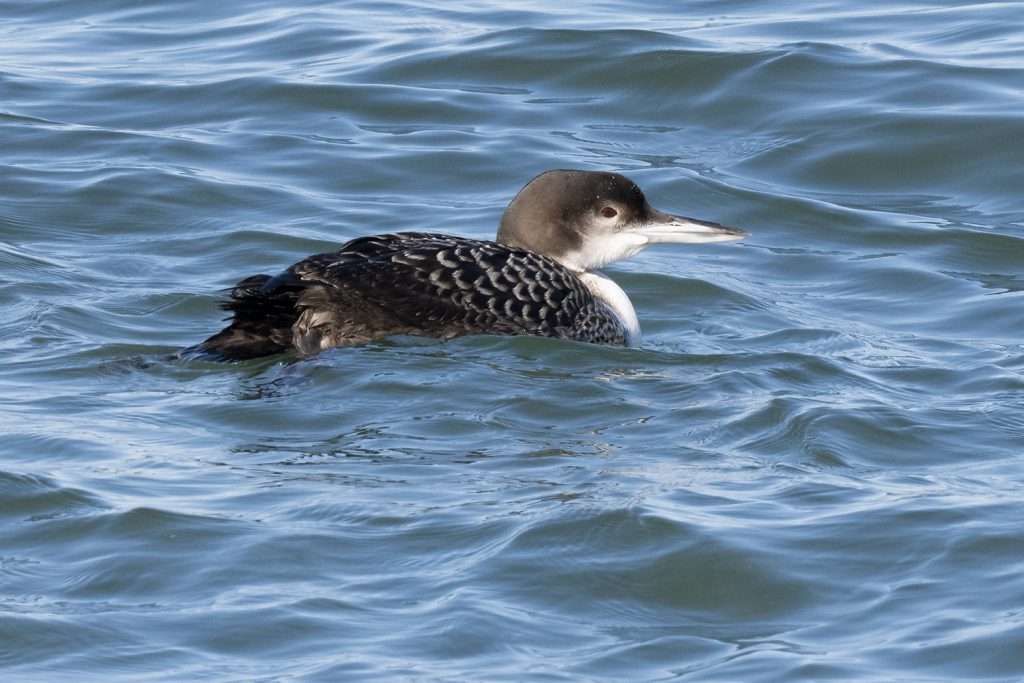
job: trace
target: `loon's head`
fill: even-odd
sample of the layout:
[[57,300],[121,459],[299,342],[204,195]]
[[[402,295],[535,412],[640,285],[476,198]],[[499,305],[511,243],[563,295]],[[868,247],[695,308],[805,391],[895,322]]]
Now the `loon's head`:
[[609,263],[631,257],[650,245],[662,243],[706,243],[738,240],[750,235],[745,231],[711,222],[666,214],[653,208],[633,181],[617,173],[574,170],[550,170],[534,178],[511,201],[501,218],[496,242],[522,248],[545,255],[578,272],[599,268]]

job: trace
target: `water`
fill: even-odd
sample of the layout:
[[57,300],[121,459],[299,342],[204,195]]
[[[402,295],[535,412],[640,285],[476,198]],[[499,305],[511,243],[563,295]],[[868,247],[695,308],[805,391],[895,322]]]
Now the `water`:
[[[1024,677],[1024,121],[1024,4],[895,3],[620,2],[591,0],[562,10],[549,3],[274,3],[0,2],[0,485],[0,670],[5,681],[667,680],[1017,681]],[[602,348],[544,339],[479,337],[443,343],[403,338],[300,360],[279,358],[231,365],[174,360],[170,354],[219,328],[221,291],[245,275],[276,270],[354,236],[395,229],[437,230],[490,238],[506,201],[534,174],[554,166],[618,170],[635,178],[658,208],[750,229],[744,243],[659,248],[607,270],[632,297],[646,335],[639,349]]]

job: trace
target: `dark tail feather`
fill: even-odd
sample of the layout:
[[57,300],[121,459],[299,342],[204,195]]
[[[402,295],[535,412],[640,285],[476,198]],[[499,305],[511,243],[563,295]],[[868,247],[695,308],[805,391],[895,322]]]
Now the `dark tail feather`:
[[181,355],[217,360],[244,360],[281,353],[291,349],[292,327],[299,313],[296,308],[297,292],[286,287],[265,286],[272,278],[267,275],[255,275],[240,281],[231,291],[230,297],[220,306],[234,314],[231,322],[226,328],[197,345],[184,350]]

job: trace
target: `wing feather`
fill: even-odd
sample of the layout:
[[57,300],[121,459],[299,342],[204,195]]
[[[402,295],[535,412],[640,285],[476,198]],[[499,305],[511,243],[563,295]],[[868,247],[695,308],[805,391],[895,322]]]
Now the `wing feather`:
[[548,257],[493,242],[428,233],[394,233],[353,239],[337,251],[309,256],[276,276],[254,276],[238,283],[224,307],[234,313],[231,325],[193,349],[201,353],[225,359],[240,359],[280,352],[291,347],[306,355],[326,348],[355,344],[399,334],[446,338],[468,334],[535,335],[625,346],[629,334],[609,307],[592,294],[578,276]]
[[360,238],[347,243],[337,252],[310,257],[288,270],[309,285],[299,300],[300,315],[295,336],[309,336],[307,342],[295,344],[300,348],[338,346],[346,339],[358,341],[398,334],[412,334],[446,338],[464,334],[526,334],[625,344],[625,330],[613,330],[609,338],[591,339],[595,333],[594,317],[615,320],[575,274],[547,257],[492,242],[425,233],[398,233]]

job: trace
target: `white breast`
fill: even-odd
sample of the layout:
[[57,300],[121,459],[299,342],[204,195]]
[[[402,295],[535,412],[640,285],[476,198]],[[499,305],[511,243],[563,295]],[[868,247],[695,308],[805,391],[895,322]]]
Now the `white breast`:
[[629,337],[629,346],[637,345],[640,339],[640,327],[636,313],[630,300],[624,291],[611,279],[597,272],[584,272],[577,275],[594,296],[608,305],[626,329]]

